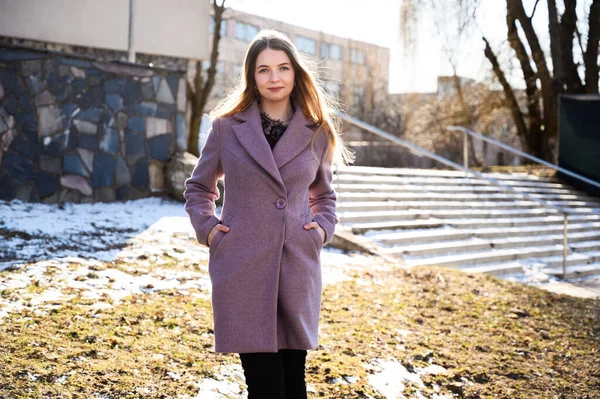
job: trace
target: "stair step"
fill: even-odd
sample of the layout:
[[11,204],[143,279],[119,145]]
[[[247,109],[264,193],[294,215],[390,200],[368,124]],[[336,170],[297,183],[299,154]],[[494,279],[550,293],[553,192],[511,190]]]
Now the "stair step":
[[582,241],[584,242],[579,242],[569,243],[569,245],[574,251],[579,252],[600,251],[600,241]]
[[[563,234],[551,234],[553,235],[531,236],[519,236],[503,238],[496,238],[490,239],[493,248],[501,249],[505,248],[522,247],[532,245],[538,246],[543,245],[559,244],[562,245],[563,241]],[[584,241],[589,239],[589,232],[584,232],[584,234],[572,233],[569,234],[569,240],[568,247],[578,242]],[[596,237],[600,238],[600,233],[594,232],[595,234],[591,237]]]
[[590,251],[580,252],[590,257],[594,262],[600,262],[600,251],[594,250]]
[[[499,228],[461,229],[448,227],[437,229],[427,229],[395,232],[366,234],[372,239],[385,245],[417,245],[422,243],[449,240],[457,240],[471,237],[488,240],[502,247],[518,245],[521,241],[530,244],[539,241],[548,240],[562,244],[562,234],[563,228],[561,224],[560,225],[534,226]],[[569,224],[569,241],[574,243],[591,239],[600,239],[599,223]],[[551,234],[555,232],[561,233],[561,234]]]
[[397,232],[370,234],[365,234],[374,241],[390,246],[391,245],[417,245],[425,243],[434,243],[441,244],[441,241],[448,240],[453,240],[470,239],[472,235],[471,231],[462,229],[446,228],[439,229],[432,229],[414,230]]
[[421,244],[383,248],[380,250],[383,252],[390,255],[429,256],[443,254],[483,250],[492,248],[491,242],[475,238],[468,238],[470,239],[463,240],[436,242]]
[[342,212],[351,211],[376,211],[391,210],[414,209],[432,210],[447,209],[461,209],[465,208],[476,209],[503,209],[526,208],[536,208],[540,207],[540,203],[533,201],[526,201],[522,200],[497,202],[485,201],[422,201],[386,201],[346,202],[342,202],[337,206],[337,210]]
[[[536,226],[554,224],[563,223],[563,216],[543,216],[541,217],[504,218],[490,219],[450,219],[446,220],[446,224],[460,228],[469,228],[496,227],[517,227],[525,225],[528,226]],[[592,221],[600,221],[600,215],[590,214],[592,215],[577,215],[569,216],[569,222]]]
[[[441,193],[504,193],[502,188],[495,186],[472,185],[458,186],[447,185],[449,186],[418,184],[387,184],[379,183],[375,184],[371,183],[350,183],[334,181],[334,187],[337,192],[343,194],[349,192],[371,192],[375,189],[379,191],[394,192],[409,192],[416,193],[420,192]],[[541,188],[535,189],[527,187],[523,187],[518,190],[529,194],[560,195],[573,195],[574,191],[570,189]],[[586,195],[584,192],[580,195]]]
[[[524,260],[523,263],[529,265],[534,266],[536,265],[542,268],[562,267],[563,261],[563,254],[561,249],[561,252],[550,256],[546,256]],[[584,253],[568,252],[566,260],[567,266],[572,265],[583,265],[593,263],[593,259],[589,256]]]
[[[600,274],[600,263],[595,263],[593,264],[572,266],[568,266],[566,270],[566,278],[570,279],[590,276]],[[541,270],[544,273],[555,276],[561,278],[563,277],[563,267],[555,267],[553,268],[545,268]]]
[[473,266],[461,268],[464,271],[470,273],[483,273],[495,276],[502,277],[506,277],[513,274],[518,273],[523,273],[523,265],[518,262],[505,262],[501,263],[491,264],[485,265]]
[[[536,226],[561,223],[562,227],[563,216],[542,216],[537,217],[502,218],[488,219],[481,218],[477,219],[447,219],[433,218],[425,219],[372,222],[360,223],[355,223],[351,224],[352,231],[356,234],[360,234],[370,230],[388,230],[418,228],[432,228],[445,226],[445,225],[463,229],[471,228],[498,227]],[[569,217],[569,222],[588,221],[600,221],[600,215],[574,215]]]
[[454,209],[446,210],[442,209],[432,210],[418,210],[414,209],[410,210],[386,211],[360,212],[339,212],[338,215],[341,223],[368,222],[372,222],[396,220],[419,219],[428,219],[432,217],[443,219],[453,219],[458,217],[479,218],[485,218],[510,216],[515,217],[527,217],[554,214],[558,212],[551,209],[541,208],[533,209]]
[[[508,238],[512,236],[516,238],[526,233],[531,237],[549,235],[553,235],[553,233],[559,233],[562,241],[563,225],[554,225],[530,226],[499,228],[492,227],[488,228],[469,229],[475,237],[490,239],[496,238],[499,243],[502,238]],[[574,242],[581,241],[581,238],[587,239],[596,237],[600,238],[600,222],[591,222],[589,223],[572,223],[568,225],[568,238]]]
[[[455,193],[441,193],[423,192],[419,193],[409,192],[392,192],[372,191],[370,192],[350,192],[338,193],[338,204],[344,204],[350,202],[405,201],[431,201],[435,202],[442,201],[483,201],[487,202],[492,201],[499,202],[521,200],[520,196],[510,193],[485,193],[481,194],[469,193],[453,194]],[[579,197],[575,195],[553,195],[531,194],[532,197],[544,200],[554,205],[563,206],[583,206],[600,208],[600,201],[594,197]]]
[[427,215],[422,212],[415,210],[400,210],[396,211],[384,211],[362,212],[338,212],[337,215],[341,223],[367,222],[382,221],[393,219],[394,220],[428,219]]
[[407,266],[429,266],[465,267],[470,265],[514,261],[521,259],[534,258],[545,256],[555,256],[562,252],[562,246],[558,245],[551,245],[542,247],[528,248],[516,248],[493,250],[478,252],[465,253],[424,258],[412,258],[402,257]]
[[[415,176],[455,177],[464,177],[469,175],[462,171],[455,170],[439,169],[400,168],[373,167],[371,166],[342,166],[337,168],[337,172],[341,174],[385,175],[406,176],[404,175]],[[523,172],[513,172],[509,173],[495,172],[485,172],[484,176],[500,180],[504,179],[549,182],[554,183],[559,180],[552,176],[539,176]]]
[[[454,186],[459,185],[469,185],[473,186],[480,185],[484,186],[489,185],[496,186],[487,180],[474,177],[461,177],[457,178],[449,177],[421,176],[404,176],[382,175],[367,175],[345,174],[337,174],[336,181],[342,183],[349,183],[353,182],[358,183],[368,182],[372,184],[395,184],[399,185],[414,184],[425,184],[448,185]],[[518,187],[527,187],[545,189],[563,189],[565,185],[558,183],[542,182],[527,180],[512,180],[504,179],[501,183],[511,186]]]
[[443,227],[446,223],[439,219],[433,218],[428,219],[400,220],[385,222],[372,222],[351,224],[351,228],[354,234],[361,234],[371,230],[385,230],[408,229],[415,229],[430,228]]

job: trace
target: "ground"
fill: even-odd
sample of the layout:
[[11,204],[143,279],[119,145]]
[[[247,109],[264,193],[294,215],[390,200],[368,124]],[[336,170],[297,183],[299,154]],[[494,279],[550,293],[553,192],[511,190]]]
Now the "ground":
[[[153,198],[120,204],[44,205],[0,202],[0,338],[1,342],[0,398],[243,398],[243,375],[237,356],[214,353],[207,250],[197,244],[181,203]],[[598,368],[600,336],[600,300],[562,295],[523,284],[449,269],[431,267],[408,270],[388,259],[327,249],[322,254],[324,285],[319,348],[308,352],[307,377],[312,398],[600,398],[600,372]]]

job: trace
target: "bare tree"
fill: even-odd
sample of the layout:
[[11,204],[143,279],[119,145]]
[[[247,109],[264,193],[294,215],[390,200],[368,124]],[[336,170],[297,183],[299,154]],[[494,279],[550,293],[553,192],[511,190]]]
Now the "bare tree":
[[[416,93],[403,95],[400,102],[401,112],[405,120],[405,132],[404,137],[411,142],[454,161],[458,163],[462,162],[463,143],[461,135],[449,134],[446,128],[450,125],[456,125],[464,122],[464,111],[466,107],[473,122],[472,130],[485,130],[491,135],[495,134],[499,136],[504,127],[510,120],[511,116],[503,104],[502,92],[495,90],[491,90],[484,84],[479,84],[473,81],[461,82],[462,95],[466,104],[462,104],[457,93],[432,93],[422,94]],[[469,158],[472,165],[471,155],[475,152],[480,166],[485,165],[486,153],[482,147],[477,152],[474,143],[469,149]],[[449,76],[449,84],[453,85],[454,77]],[[510,142],[506,144],[515,145]]]
[[[519,64],[525,84],[525,90],[527,110],[523,111],[519,105],[515,91],[508,81],[506,74],[488,40],[484,36],[485,47],[484,54],[490,63],[495,76],[503,88],[505,99],[505,106],[510,109],[518,134],[526,151],[544,159],[551,160],[557,135],[557,101],[560,94],[599,93],[599,73],[598,60],[600,37],[600,1],[592,0],[587,13],[587,42],[585,48],[582,43],[582,33],[578,30],[576,9],[578,0],[563,0],[564,11],[560,16],[555,0],[547,0],[551,67],[547,62],[546,53],[533,26],[532,20],[540,1],[536,1],[531,12],[527,14],[522,0],[506,0],[507,39]],[[401,17],[403,29],[409,39],[404,46],[413,46],[416,41],[414,34],[420,15],[419,11],[434,4],[434,0],[404,0]],[[481,0],[448,0],[445,4],[450,4],[458,10],[470,10],[477,6]],[[582,62],[576,61],[577,52],[581,53]]]
[[225,10],[225,0],[221,0],[220,5],[217,0],[213,0],[212,3],[214,15],[214,23],[212,47],[209,67],[206,74],[208,76],[203,76],[203,61],[196,61],[193,83],[188,82],[187,87],[187,94],[188,100],[191,105],[191,120],[188,138],[188,151],[196,156],[199,156],[198,145],[199,138],[198,135],[203,113],[208,99],[215,82],[216,69],[219,53],[219,45],[221,38],[221,24]]

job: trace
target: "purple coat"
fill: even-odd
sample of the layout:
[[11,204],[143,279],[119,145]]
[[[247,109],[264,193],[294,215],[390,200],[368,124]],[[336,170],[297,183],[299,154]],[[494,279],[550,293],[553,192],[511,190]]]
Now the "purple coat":
[[212,299],[216,351],[236,353],[259,352],[275,352],[281,349],[312,349],[318,347],[318,327],[322,287],[320,254],[323,244],[319,233],[316,229],[305,230],[302,225],[315,220],[326,232],[325,244],[332,240],[338,219],[335,214],[336,194],[332,187],[332,158],[326,155],[329,144],[325,133],[319,133],[314,142],[315,158],[310,143],[316,126],[302,111],[299,104],[286,130],[272,151],[264,135],[258,106],[255,102],[241,113],[215,120],[192,176],[186,182],[185,205],[200,244],[206,245],[209,232],[220,220],[214,216],[214,201],[218,198],[217,179],[225,175],[224,203],[221,217],[222,223],[230,228],[229,233],[217,232],[209,248],[209,272],[212,284]]

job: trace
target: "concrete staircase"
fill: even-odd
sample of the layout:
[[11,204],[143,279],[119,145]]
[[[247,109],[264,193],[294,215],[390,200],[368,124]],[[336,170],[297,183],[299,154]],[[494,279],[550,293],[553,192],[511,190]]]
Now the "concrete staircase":
[[[514,193],[506,192],[485,180],[469,177],[459,171],[362,167],[339,168],[333,182],[338,195],[338,213],[342,227],[372,239],[384,253],[402,258],[407,265],[435,265],[453,267],[505,277],[519,277],[532,270],[562,277],[563,216],[556,211],[543,207],[537,202],[520,198]],[[583,277],[600,273],[600,199],[576,190],[554,178],[515,173],[488,173],[489,176],[520,191],[571,211],[568,227],[569,234],[567,278]]]

